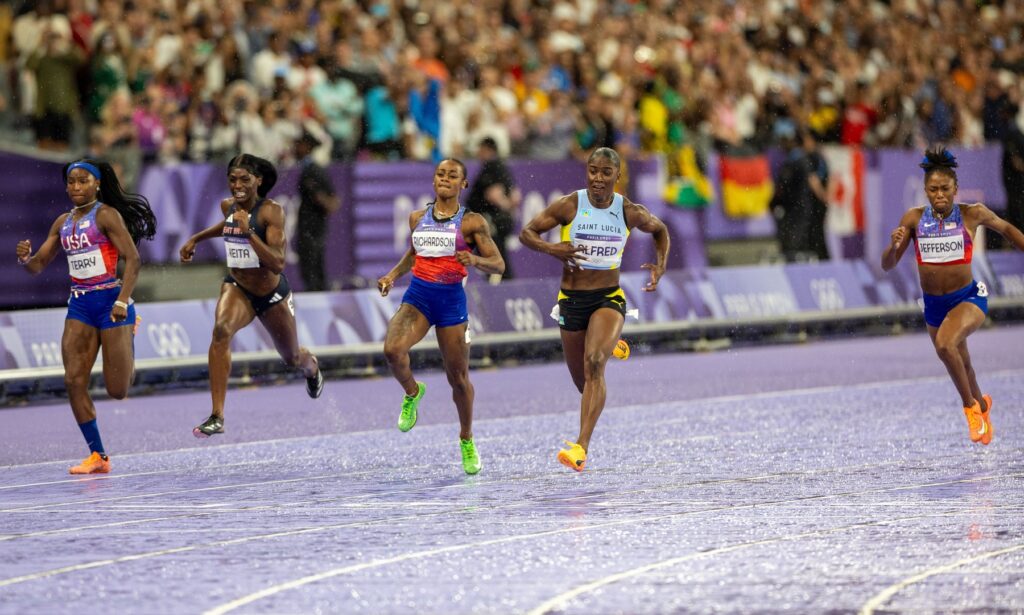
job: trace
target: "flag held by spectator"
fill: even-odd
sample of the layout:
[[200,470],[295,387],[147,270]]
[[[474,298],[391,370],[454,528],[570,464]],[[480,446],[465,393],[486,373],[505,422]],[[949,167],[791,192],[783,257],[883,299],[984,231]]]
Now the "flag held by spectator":
[[830,179],[828,189],[828,207],[827,228],[831,234],[841,237],[851,236],[864,232],[864,177],[865,167],[863,151],[859,148],[838,146],[825,146],[822,151],[830,170]]
[[773,186],[768,159],[765,155],[756,154],[749,156],[723,155],[720,159],[720,169],[722,189],[722,200],[723,210],[726,215],[733,218],[742,218],[759,217],[767,214],[773,191]]
[[678,152],[676,174],[667,182],[663,196],[666,203],[685,209],[697,209],[705,207],[714,197],[714,189],[709,179],[704,173],[698,163],[696,152],[692,146],[684,145]]

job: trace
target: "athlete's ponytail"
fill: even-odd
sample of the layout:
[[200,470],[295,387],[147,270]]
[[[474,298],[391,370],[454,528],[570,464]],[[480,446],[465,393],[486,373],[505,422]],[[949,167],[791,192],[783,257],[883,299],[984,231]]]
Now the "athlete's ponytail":
[[262,179],[260,184],[257,189],[257,195],[264,199],[277,181],[277,172],[273,164],[267,160],[250,154],[243,154],[238,155],[229,162],[228,169],[228,174],[234,169],[239,168],[247,171],[253,175]]
[[925,181],[933,172],[942,172],[948,174],[957,182],[957,176],[955,170],[958,165],[956,158],[953,154],[946,149],[941,147],[929,148],[925,153],[924,157],[919,165],[925,171]]
[[156,231],[156,218],[147,199],[140,194],[128,193],[124,191],[113,168],[108,162],[91,159],[82,159],[65,165],[62,170],[63,179],[66,184],[69,171],[74,168],[82,168],[95,175],[101,184],[96,198],[101,202],[114,208],[121,214],[129,233],[136,244],[142,239],[152,239]]

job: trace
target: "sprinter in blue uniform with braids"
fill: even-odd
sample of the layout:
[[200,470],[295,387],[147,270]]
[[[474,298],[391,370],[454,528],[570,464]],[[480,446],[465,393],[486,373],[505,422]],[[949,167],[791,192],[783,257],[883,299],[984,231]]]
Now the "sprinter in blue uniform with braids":
[[481,466],[472,431],[474,390],[468,376],[469,344],[467,339],[468,311],[463,282],[467,275],[467,265],[489,275],[503,273],[505,264],[490,234],[489,223],[479,214],[468,211],[459,201],[460,192],[468,186],[466,167],[456,159],[441,160],[435,170],[433,183],[436,199],[424,209],[410,214],[411,246],[396,266],[377,281],[382,296],[387,296],[397,279],[411,270],[413,277],[396,314],[389,323],[384,346],[384,352],[393,374],[406,392],[398,422],[399,429],[405,433],[413,428],[418,418],[418,405],[426,390],[425,384],[415,380],[410,367],[409,350],[427,334],[431,326],[435,327],[437,340],[460,420],[460,446],[464,471],[468,474],[479,473]]
[[[619,155],[611,148],[602,147],[595,150],[587,160],[587,188],[559,198],[525,226],[520,236],[523,245],[556,258],[564,264],[558,298],[559,321],[564,356],[573,381],[581,394],[580,430],[576,442],[566,441],[568,447],[557,454],[558,461],[577,472],[584,469],[591,437],[606,400],[605,368],[608,360],[614,353],[624,322],[626,307],[625,295],[619,286],[619,274],[624,249],[631,230],[638,229],[653,234],[656,252],[656,263],[645,263],[642,267],[650,271],[650,281],[643,289],[653,292],[665,271],[670,242],[666,225],[645,208],[614,192],[614,187],[620,175],[621,163]],[[561,227],[561,242],[551,243],[544,240],[542,235],[557,227]]]
[[[71,210],[58,216],[39,250],[33,255],[30,240],[21,240],[16,247],[18,262],[34,275],[48,267],[62,246],[66,253],[71,281],[71,290],[61,345],[67,395],[76,420],[90,450],[90,456],[69,470],[71,474],[109,473],[111,466],[100,436],[95,407],[88,391],[92,369],[101,348],[103,355],[103,374],[107,392],[113,399],[125,399],[134,376],[134,333],[137,320],[131,296],[142,264],[135,244],[142,238],[150,239],[155,235],[156,219],[144,196],[124,192],[111,165],[97,160],[85,159],[65,165],[63,173],[67,194],[72,203]],[[122,277],[117,277],[118,262],[123,257],[125,264]]]
[[209,353],[209,366],[212,407],[211,415],[193,430],[193,435],[202,438],[224,433],[224,410],[228,380],[231,368],[231,342],[235,333],[258,318],[270,334],[278,352],[286,364],[300,370],[306,379],[307,394],[312,398],[319,398],[325,384],[316,357],[298,343],[292,294],[284,270],[285,258],[284,211],[280,204],[266,197],[277,180],[276,168],[268,161],[248,154],[240,154],[229,162],[227,177],[231,195],[220,203],[221,221],[194,235],[179,249],[182,263],[190,262],[200,241],[220,236],[224,238],[225,255],[229,272],[221,285]]
[[983,283],[975,281],[972,274],[973,240],[978,226],[984,226],[1001,234],[1019,249],[1024,250],[1024,233],[995,214],[981,203],[968,204],[955,202],[958,187],[955,158],[947,149],[929,149],[920,165],[924,172],[924,186],[928,204],[908,209],[891,235],[891,241],[882,255],[882,268],[887,271],[896,266],[913,239],[924,302],[924,318],[936,352],[946,368],[961,399],[971,441],[989,445],[994,434],[991,418],[992,398],[980,390],[966,343],[967,337],[981,326],[986,317],[988,290]]

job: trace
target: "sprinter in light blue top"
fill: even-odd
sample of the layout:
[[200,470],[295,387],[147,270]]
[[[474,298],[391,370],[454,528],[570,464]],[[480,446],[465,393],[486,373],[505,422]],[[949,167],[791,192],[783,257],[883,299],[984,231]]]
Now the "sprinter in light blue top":
[[[665,224],[644,207],[615,192],[614,187],[620,175],[620,157],[612,148],[597,148],[589,157],[587,163],[587,188],[566,195],[556,200],[525,226],[520,236],[523,245],[556,258],[562,263],[561,287],[558,297],[558,316],[564,356],[573,380],[581,394],[581,412],[579,434],[575,442],[565,441],[569,448],[558,452],[557,460],[575,471],[583,471],[591,437],[605,403],[606,391],[604,372],[608,359],[615,353],[625,318],[626,297],[619,285],[619,275],[624,250],[631,230],[635,228],[653,235],[656,252],[656,262],[641,265],[650,272],[650,281],[643,289],[653,292],[665,270],[669,248],[669,237]],[[555,227],[561,227],[560,242],[552,244],[541,237]]]
[[582,269],[608,270],[620,268],[627,239],[630,231],[626,224],[623,204],[625,199],[621,194],[613,193],[611,205],[605,208],[596,207],[590,202],[586,189],[577,191],[577,212],[570,224],[561,226],[561,240],[582,249],[578,253],[586,258],[579,263]]

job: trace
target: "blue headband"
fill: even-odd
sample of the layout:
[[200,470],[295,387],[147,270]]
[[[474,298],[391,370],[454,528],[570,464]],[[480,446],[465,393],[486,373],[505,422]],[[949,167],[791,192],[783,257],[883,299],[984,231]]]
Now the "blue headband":
[[98,168],[94,165],[90,163],[82,161],[78,161],[69,165],[67,171],[68,175],[73,169],[80,168],[85,170],[94,176],[97,180],[101,179],[101,174]]

